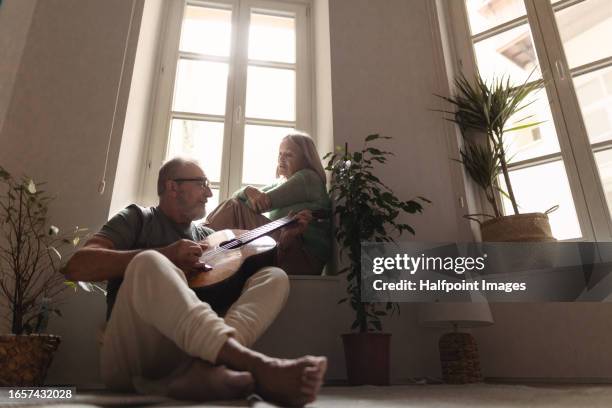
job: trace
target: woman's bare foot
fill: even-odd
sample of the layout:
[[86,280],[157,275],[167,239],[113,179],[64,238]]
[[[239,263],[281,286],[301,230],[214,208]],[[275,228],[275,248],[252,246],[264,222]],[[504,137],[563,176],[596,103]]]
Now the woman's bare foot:
[[256,391],[267,400],[290,406],[301,406],[314,401],[322,384],[327,365],[327,361],[325,357],[306,356],[298,359],[290,360],[271,358],[264,358],[254,365],[252,371],[256,384]]
[[254,381],[251,373],[231,370],[223,366],[214,366],[204,361],[196,360],[190,367],[187,372],[176,379],[169,385],[168,396],[176,399],[198,401],[225,400],[243,398],[254,391]]

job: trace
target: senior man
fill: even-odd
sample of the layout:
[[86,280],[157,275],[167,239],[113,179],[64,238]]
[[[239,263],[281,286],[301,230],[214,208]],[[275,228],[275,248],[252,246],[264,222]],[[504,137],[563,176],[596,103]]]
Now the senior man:
[[[266,267],[256,272],[246,281],[241,295],[221,318],[206,302],[201,301],[187,283],[187,276],[204,271],[204,265],[198,260],[207,247],[202,241],[213,231],[192,221],[204,218],[207,199],[212,196],[205,174],[196,161],[176,158],[164,164],[159,171],[158,184],[159,206],[148,208],[131,205],[110,219],[68,262],[66,272],[67,279],[85,281],[108,281],[107,310],[108,322],[101,351],[101,376],[109,389],[159,394],[181,399],[200,400],[230,399],[243,397],[255,391],[268,400],[288,405],[301,405],[315,400],[326,369],[326,358],[309,356],[290,360],[272,358],[249,348],[271,323],[284,305],[289,291],[288,277],[280,268]],[[299,213],[297,222],[283,231],[284,239],[292,239],[303,231],[310,220],[309,213]]]

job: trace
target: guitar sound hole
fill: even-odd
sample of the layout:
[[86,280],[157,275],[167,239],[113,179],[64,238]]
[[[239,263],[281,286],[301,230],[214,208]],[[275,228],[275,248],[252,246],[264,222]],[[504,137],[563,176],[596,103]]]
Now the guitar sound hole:
[[[229,244],[235,243],[237,241],[234,237],[234,239],[228,240],[223,242],[218,246],[223,247],[224,247]],[[241,246],[242,245],[236,245],[234,246],[233,246],[229,249],[233,248],[237,248]]]

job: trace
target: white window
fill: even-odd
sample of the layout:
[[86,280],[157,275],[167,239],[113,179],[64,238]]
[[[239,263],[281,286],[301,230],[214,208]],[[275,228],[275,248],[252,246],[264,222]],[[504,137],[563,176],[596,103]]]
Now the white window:
[[278,146],[283,136],[296,129],[312,133],[312,79],[311,75],[309,3],[289,0],[220,0],[216,1],[172,0],[169,4],[161,62],[159,86],[156,97],[148,166],[144,189],[145,200],[155,201],[156,171],[164,160],[179,155],[193,157],[200,160],[213,188],[213,198],[208,205],[210,210],[244,184],[263,185],[274,181]]
[[[484,78],[508,74],[516,84],[527,80],[539,82],[543,87],[531,97],[535,102],[520,116],[534,115],[532,120],[545,121],[541,126],[507,134],[512,160],[510,176],[521,212],[543,211],[557,204],[561,208],[550,215],[553,233],[557,238],[608,241],[612,239],[610,212],[612,208],[612,40],[612,2],[607,0],[464,0],[448,2],[459,66],[468,77],[478,69]],[[506,213],[511,214],[513,209],[506,200],[502,200]]]

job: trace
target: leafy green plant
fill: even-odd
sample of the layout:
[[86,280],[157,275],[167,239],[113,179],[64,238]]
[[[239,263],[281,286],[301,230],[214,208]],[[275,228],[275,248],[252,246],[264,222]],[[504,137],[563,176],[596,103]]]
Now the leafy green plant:
[[[500,157],[498,151],[493,147],[485,146],[466,141],[464,148],[460,150],[461,160],[455,160],[463,164],[468,174],[483,191],[494,212],[494,217],[502,217],[496,198],[496,192],[500,192],[501,194],[505,194],[499,187],[497,182],[500,171]],[[488,216],[488,214],[472,214],[465,217],[479,221],[475,216]]]
[[362,280],[361,271],[361,243],[366,241],[383,242],[394,242],[393,236],[386,230],[390,228],[400,235],[404,232],[416,233],[409,224],[397,222],[397,217],[404,212],[412,214],[422,212],[423,208],[422,203],[430,203],[426,198],[420,197],[414,200],[403,201],[396,197],[392,190],[373,174],[375,164],[384,165],[392,153],[370,146],[372,141],[391,138],[374,134],[366,137],[363,150],[350,152],[346,144],[343,153],[329,153],[323,158],[328,160],[326,168],[332,175],[330,193],[336,204],[334,211],[338,224],[335,232],[336,238],[341,247],[339,253],[348,255],[349,265],[342,269],[339,273],[346,273],[348,298],[340,299],[339,304],[348,300],[355,313],[355,319],[350,329],[365,332],[382,329],[381,318],[389,313],[399,312],[399,304],[390,302],[382,303],[362,302],[361,289]]
[[[449,120],[458,125],[466,142],[466,146],[461,152],[461,160],[470,176],[485,192],[487,200],[491,203],[495,217],[502,216],[495,199],[495,192],[499,192],[510,200],[515,214],[519,214],[519,209],[511,183],[508,170],[509,159],[506,154],[507,150],[504,137],[506,133],[536,126],[543,122],[525,122],[534,115],[528,115],[517,121],[513,127],[507,128],[509,120],[534,102],[525,102],[528,96],[542,85],[536,82],[529,83],[529,78],[522,84],[516,87],[511,85],[510,77],[500,76],[487,82],[477,73],[471,83],[462,73],[455,81],[456,95],[449,97],[438,95],[437,96],[453,104],[456,111],[441,111],[453,115]],[[486,134],[486,143],[478,143],[467,135],[472,132]],[[507,191],[501,190],[497,180],[501,172]]]
[[[25,177],[17,180],[0,165],[0,292],[9,304],[11,332],[15,334],[44,332],[50,314],[62,315],[57,307],[58,295],[70,286],[76,289],[77,284],[73,282],[66,282],[60,271],[62,260],[62,252],[67,248],[75,248],[87,230],[77,227],[69,233],[61,234],[57,227],[49,224],[47,214],[52,197],[44,191],[39,189],[44,183],[36,184],[32,179]],[[84,286],[90,290],[92,286]]]

